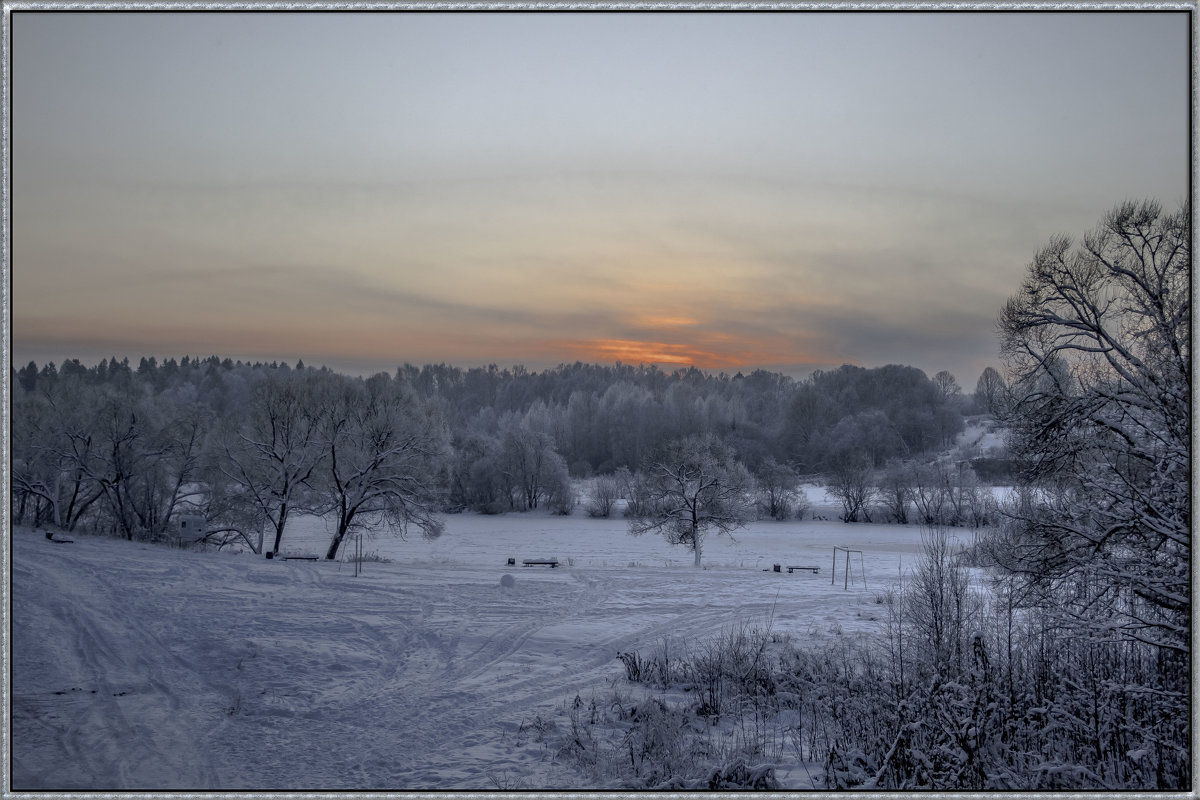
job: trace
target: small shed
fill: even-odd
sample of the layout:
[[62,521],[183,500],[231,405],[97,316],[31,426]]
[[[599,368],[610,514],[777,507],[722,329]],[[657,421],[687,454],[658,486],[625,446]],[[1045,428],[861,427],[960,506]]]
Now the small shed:
[[204,516],[196,514],[179,515],[177,519],[178,531],[181,537],[187,539],[198,539],[204,535],[206,528],[206,520]]

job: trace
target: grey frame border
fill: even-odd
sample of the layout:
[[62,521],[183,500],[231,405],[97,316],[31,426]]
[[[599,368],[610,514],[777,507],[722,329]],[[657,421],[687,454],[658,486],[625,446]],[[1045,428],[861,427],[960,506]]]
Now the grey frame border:
[[[1170,11],[1191,12],[1191,195],[1196,197],[1198,156],[1197,139],[1197,57],[1200,52],[1200,0],[1157,2],[1131,0],[1040,2],[938,2],[931,0],[908,2],[874,2],[825,0],[769,2],[726,0],[683,2],[652,0],[536,0],[532,2],[473,0],[419,0],[415,2],[387,2],[380,0],[337,0],[330,2],[293,2],[241,0],[194,2],[187,0],[124,0],[116,3],[93,0],[0,0],[0,177],[0,411],[4,425],[0,437],[0,525],[4,545],[0,549],[0,646],[2,733],[0,737],[0,798],[78,798],[82,800],[159,797],[233,799],[238,798],[401,798],[419,800],[450,797],[477,800],[531,797],[566,797],[580,800],[645,797],[670,799],[751,796],[781,800],[799,797],[835,797],[860,799],[929,797],[989,800],[1004,797],[1088,798],[1129,796],[1144,800],[1163,798],[1200,798],[1198,715],[1200,702],[1194,658],[1200,650],[1200,634],[1193,609],[1192,650],[1192,789],[1188,792],[1097,793],[1093,792],[1006,793],[828,792],[692,792],[542,791],[520,792],[485,791],[287,792],[14,792],[11,788],[11,699],[10,695],[11,567],[11,453],[10,449],[12,349],[11,236],[11,90],[12,12],[17,11],[414,11],[599,11],[622,12],[700,11],[717,12],[784,11],[796,12],[929,11]],[[1193,309],[1200,294],[1193,279],[1192,291]],[[1200,570],[1193,554],[1193,588]],[[1193,199],[1193,232],[1200,219]],[[1200,435],[1193,424],[1192,436],[1193,452]],[[1193,491],[1199,484],[1193,461]],[[1193,363],[1197,335],[1193,326]]]

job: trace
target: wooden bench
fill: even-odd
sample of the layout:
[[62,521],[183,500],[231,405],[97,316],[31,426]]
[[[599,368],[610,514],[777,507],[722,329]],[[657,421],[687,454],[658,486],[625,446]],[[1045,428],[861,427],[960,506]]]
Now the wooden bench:
[[283,555],[279,557],[283,560],[304,560],[315,561],[319,560],[319,556],[313,555]]
[[790,574],[797,570],[806,570],[810,571],[814,574],[819,574],[819,566],[787,566],[787,572]]
[[548,566],[552,568],[557,567],[559,563],[557,559],[544,560],[526,559],[521,563],[526,567],[542,565],[543,566]]

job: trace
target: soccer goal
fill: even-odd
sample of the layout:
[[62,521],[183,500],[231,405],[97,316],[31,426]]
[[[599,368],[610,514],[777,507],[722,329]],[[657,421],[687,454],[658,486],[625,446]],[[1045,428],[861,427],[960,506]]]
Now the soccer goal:
[[833,562],[831,572],[831,586],[836,583],[836,572],[840,552],[845,554],[843,573],[844,589],[848,590],[849,584],[852,580],[852,554],[858,554],[858,563],[864,590],[867,586],[863,558],[863,551],[834,545],[833,552]]

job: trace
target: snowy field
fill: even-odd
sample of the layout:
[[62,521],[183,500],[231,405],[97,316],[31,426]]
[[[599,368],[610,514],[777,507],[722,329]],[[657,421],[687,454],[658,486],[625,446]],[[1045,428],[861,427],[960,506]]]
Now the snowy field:
[[[921,530],[916,526],[846,525],[836,521],[759,522],[729,539],[710,536],[701,571],[691,566],[692,555],[653,536],[631,537],[623,519],[598,520],[574,515],[448,516],[445,536],[435,542],[382,536],[364,542],[364,549],[392,561],[368,564],[357,578],[351,563],[269,560],[246,553],[197,553],[81,535],[72,545],[51,543],[39,532],[18,528],[12,535],[12,787],[17,790],[189,789],[194,790],[492,790],[506,786],[596,788],[549,760],[521,731],[537,715],[552,719],[577,693],[586,699],[626,680],[616,653],[633,648],[649,654],[666,636],[692,641],[741,623],[764,624],[774,606],[773,629],[806,638],[877,632],[883,623],[876,595],[918,560]],[[305,519],[285,535],[284,552],[323,554],[328,541],[321,520]],[[849,590],[843,589],[842,562],[834,584],[829,572],[834,544],[862,550],[866,587],[857,571]],[[813,788],[801,765],[780,763],[776,774],[786,788]],[[772,563],[820,565],[820,574],[769,572]],[[522,558],[556,557],[561,568],[520,567]]]

